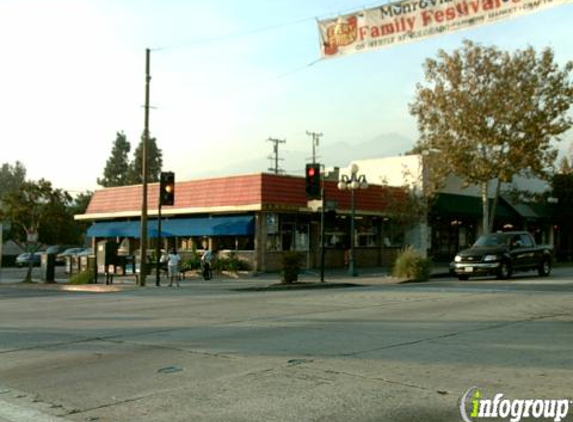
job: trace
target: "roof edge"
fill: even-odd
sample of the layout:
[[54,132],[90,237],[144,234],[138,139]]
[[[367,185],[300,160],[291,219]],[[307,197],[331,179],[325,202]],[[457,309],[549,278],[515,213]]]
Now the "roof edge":
[[[239,212],[258,211],[262,210],[262,204],[248,204],[250,205],[232,206],[200,207],[190,208],[162,209],[162,216],[165,217],[173,216],[183,214],[201,214],[217,212],[220,213],[230,213]],[[126,211],[107,213],[102,213],[80,214],[74,216],[75,221],[87,221],[134,217],[141,217],[141,211],[130,210],[132,211]],[[148,209],[148,216],[158,216],[158,209]]]

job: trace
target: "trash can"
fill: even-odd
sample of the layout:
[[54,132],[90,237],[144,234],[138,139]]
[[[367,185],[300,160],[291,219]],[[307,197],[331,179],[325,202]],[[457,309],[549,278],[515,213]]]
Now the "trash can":
[[87,256],[82,256],[81,259],[82,271],[92,271],[94,275],[93,279],[93,283],[97,284],[98,282],[98,276],[97,267],[96,256],[94,255],[91,255]]
[[56,254],[42,253],[41,256],[41,280],[45,282],[55,282],[55,262]]

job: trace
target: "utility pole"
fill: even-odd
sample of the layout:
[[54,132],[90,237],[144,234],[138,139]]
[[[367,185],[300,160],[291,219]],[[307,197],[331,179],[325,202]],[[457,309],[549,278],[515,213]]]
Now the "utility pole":
[[324,283],[325,281],[325,208],[326,204],[325,181],[326,171],[324,166],[320,166],[322,167],[321,178],[321,204],[320,231],[320,281]]
[[149,87],[151,78],[150,73],[150,49],[146,49],[146,64],[145,87],[145,97],[144,132],[142,150],[142,202],[140,239],[141,243],[140,248],[140,265],[139,286],[143,288],[146,284],[147,260],[147,228],[148,224],[147,217],[148,206],[147,204],[148,160],[147,158],[149,138],[149,109],[150,91]]
[[314,132],[306,131],[307,135],[312,137],[312,164],[316,163],[316,148],[319,144],[319,138],[323,136],[323,134]]
[[274,168],[270,168],[267,170],[272,171],[276,174],[278,174],[284,172],[283,170],[279,168],[279,161],[284,161],[284,159],[280,159],[279,157],[278,150],[279,144],[284,143],[286,143],[286,140],[281,140],[273,138],[269,138],[266,142],[273,142],[273,152],[274,156],[272,155],[268,157],[270,160],[274,160]]

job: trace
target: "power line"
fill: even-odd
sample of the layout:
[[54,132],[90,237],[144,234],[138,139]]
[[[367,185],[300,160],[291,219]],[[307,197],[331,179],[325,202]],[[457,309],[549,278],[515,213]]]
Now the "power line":
[[[183,41],[179,43],[152,48],[151,51],[161,51],[173,49],[192,47],[198,46],[211,43],[223,42],[229,40],[254,35],[304,23],[311,21],[318,21],[327,18],[348,13],[359,9],[361,8],[355,7],[317,16],[311,16],[282,23],[279,23],[248,30],[229,33],[219,36],[190,41]],[[362,9],[366,9],[379,4],[379,2],[363,6]]]
[[313,16],[280,24],[272,25],[255,29],[226,34],[217,37],[207,38],[200,40],[191,41],[154,48],[153,51],[159,51],[180,48],[192,47],[212,43],[221,42],[229,40],[248,36],[270,31],[307,22],[315,19]]
[[323,60],[321,59],[323,58],[319,58],[301,67],[295,69],[291,71],[289,71],[277,76],[277,79],[279,79],[290,75],[306,69],[313,66]]

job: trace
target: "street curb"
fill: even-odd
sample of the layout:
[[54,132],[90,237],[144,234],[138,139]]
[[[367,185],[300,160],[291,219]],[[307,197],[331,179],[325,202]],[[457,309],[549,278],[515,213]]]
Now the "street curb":
[[80,292],[103,293],[107,293],[127,291],[139,289],[139,286],[135,285],[109,285],[99,284],[76,285],[53,283],[23,283],[4,283],[0,284],[0,287],[5,287],[18,289],[41,290]]
[[248,287],[232,289],[232,291],[247,292],[279,291],[303,290],[312,289],[324,289],[341,288],[364,287],[366,286],[362,284],[350,283],[331,283],[327,282],[323,283],[319,282],[316,283],[312,282],[297,282],[299,283],[285,284],[273,284],[265,286],[255,287]]

